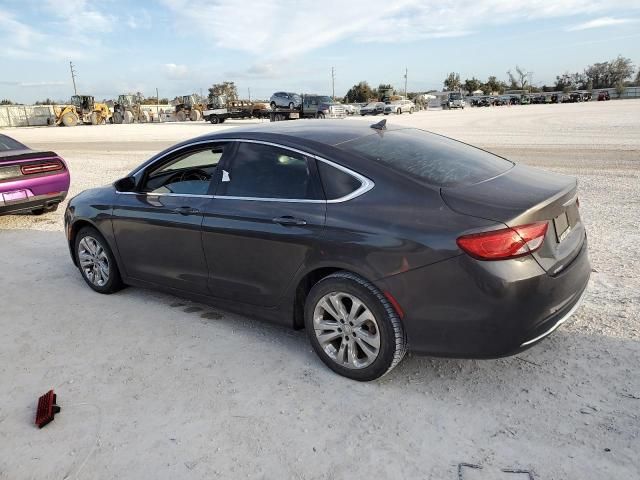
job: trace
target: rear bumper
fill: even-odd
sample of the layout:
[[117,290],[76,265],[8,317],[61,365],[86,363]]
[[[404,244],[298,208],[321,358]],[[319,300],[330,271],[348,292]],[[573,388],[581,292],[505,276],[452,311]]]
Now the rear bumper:
[[531,256],[501,262],[480,262],[464,254],[433,265],[383,279],[376,283],[395,297],[405,314],[403,319],[410,350],[419,353],[466,358],[493,358],[515,354],[538,343],[564,323],[577,308],[587,286],[591,270],[585,237],[580,253],[561,273],[554,277],[547,275]]
[[66,197],[67,191],[48,194],[25,196],[26,197],[7,201],[5,196],[0,192],[0,215],[13,214],[27,212],[40,208],[49,208],[62,202]]

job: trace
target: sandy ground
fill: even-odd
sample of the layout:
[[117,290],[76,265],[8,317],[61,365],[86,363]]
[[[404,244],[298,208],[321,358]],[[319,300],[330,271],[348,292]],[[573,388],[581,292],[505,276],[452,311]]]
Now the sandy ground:
[[[500,472],[504,468],[531,470],[537,479],[640,479],[640,233],[640,100],[423,112],[387,118],[389,122],[418,126],[475,144],[521,162],[579,176],[582,214],[590,236],[590,253],[594,270],[586,299],[571,321],[544,342],[516,357],[487,361],[439,359],[409,355],[399,367],[381,380],[363,385],[334,375],[315,357],[303,332],[291,331],[156,292],[130,288],[111,296],[101,296],[88,289],[71,263],[62,230],[62,211],[39,217],[25,215],[0,218],[0,479],[120,478],[409,479],[528,479],[526,474]],[[68,160],[72,173],[71,194],[118,179],[153,153],[180,140],[235,125],[230,122],[218,127],[207,124],[115,125],[96,127],[15,129],[4,132],[34,147],[55,150]],[[32,426],[36,398],[50,388],[56,389],[63,412],[41,431]],[[458,463],[482,464],[482,470],[463,467],[458,477]]]

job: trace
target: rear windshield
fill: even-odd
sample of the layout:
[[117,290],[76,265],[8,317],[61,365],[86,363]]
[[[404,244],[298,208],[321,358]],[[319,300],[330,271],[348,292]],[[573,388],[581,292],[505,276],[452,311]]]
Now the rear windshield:
[[7,136],[0,134],[0,151],[20,150],[27,149],[24,145],[18,142]]
[[405,129],[386,132],[377,133],[335,145],[338,148],[366,158],[386,164],[397,170],[439,187],[448,187],[473,184],[500,174],[510,169],[513,163],[484,151],[450,139],[416,129]]

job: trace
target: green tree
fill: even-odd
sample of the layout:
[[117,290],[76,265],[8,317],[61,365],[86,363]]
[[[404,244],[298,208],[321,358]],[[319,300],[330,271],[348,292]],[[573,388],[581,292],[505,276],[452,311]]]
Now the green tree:
[[631,60],[622,56],[618,56],[617,58],[612,60],[593,64],[588,66],[585,70],[585,75],[592,83],[594,89],[605,88],[614,86],[619,82],[623,82],[633,76],[634,66]]
[[167,98],[161,98],[157,99],[156,97],[146,97],[148,98],[143,98],[140,103],[143,105],[155,105],[156,103],[161,105],[168,104],[169,104],[169,99]]
[[587,87],[589,81],[586,74],[577,72],[572,74],[565,72],[565,73],[556,77],[555,89],[558,90],[567,91],[579,89],[583,89]]
[[470,78],[472,79],[466,79],[464,83],[464,89],[470,94],[479,89],[481,89],[482,85],[482,82],[474,77]]
[[460,90],[461,82],[459,73],[451,72],[443,82],[444,86],[444,91],[456,91]]
[[483,85],[481,88],[486,95],[497,94],[502,94],[505,90],[507,86],[504,82],[498,81],[495,76],[490,76],[487,81]]
[[515,74],[510,70],[507,71],[507,76],[508,74],[510,84],[510,88],[515,89],[523,90],[527,88],[528,82],[527,78],[528,74],[527,69],[519,67],[517,64],[515,68],[516,72]]
[[367,102],[377,97],[377,93],[372,89],[366,81],[362,81],[357,84],[353,85],[348,91],[344,98],[345,103],[362,103]]
[[617,84],[626,80],[632,76],[635,69],[631,59],[619,56],[617,58],[609,62],[609,75],[610,81],[617,89]]
[[47,97],[46,99],[39,101],[37,101],[33,104],[36,105],[56,105],[57,103],[56,101],[51,99]]
[[0,100],[0,105],[13,105],[17,104],[8,99],[4,99]]
[[213,102],[214,97],[221,96],[225,96],[227,101],[233,101],[238,100],[238,94],[237,89],[234,82],[224,81],[224,82],[212,85],[208,90],[208,98],[209,102]]
[[617,94],[618,98],[620,98],[624,92],[626,87],[624,81],[620,80],[615,83],[615,90]]

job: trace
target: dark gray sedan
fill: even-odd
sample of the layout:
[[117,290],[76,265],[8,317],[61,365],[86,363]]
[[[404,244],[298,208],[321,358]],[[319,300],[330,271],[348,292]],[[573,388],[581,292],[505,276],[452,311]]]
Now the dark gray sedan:
[[382,376],[398,364],[407,350],[436,355],[483,358],[514,354],[548,336],[575,311],[590,276],[585,228],[580,218],[576,179],[519,165],[463,143],[416,129],[386,127],[384,121],[374,125],[363,122],[302,121],[246,126],[189,140],[159,153],[113,185],[84,191],[69,202],[64,221],[72,258],[89,286],[100,293],[113,293],[125,285],[156,288],[297,328],[306,328],[312,345],[324,363],[336,372],[356,380],[371,380]]

